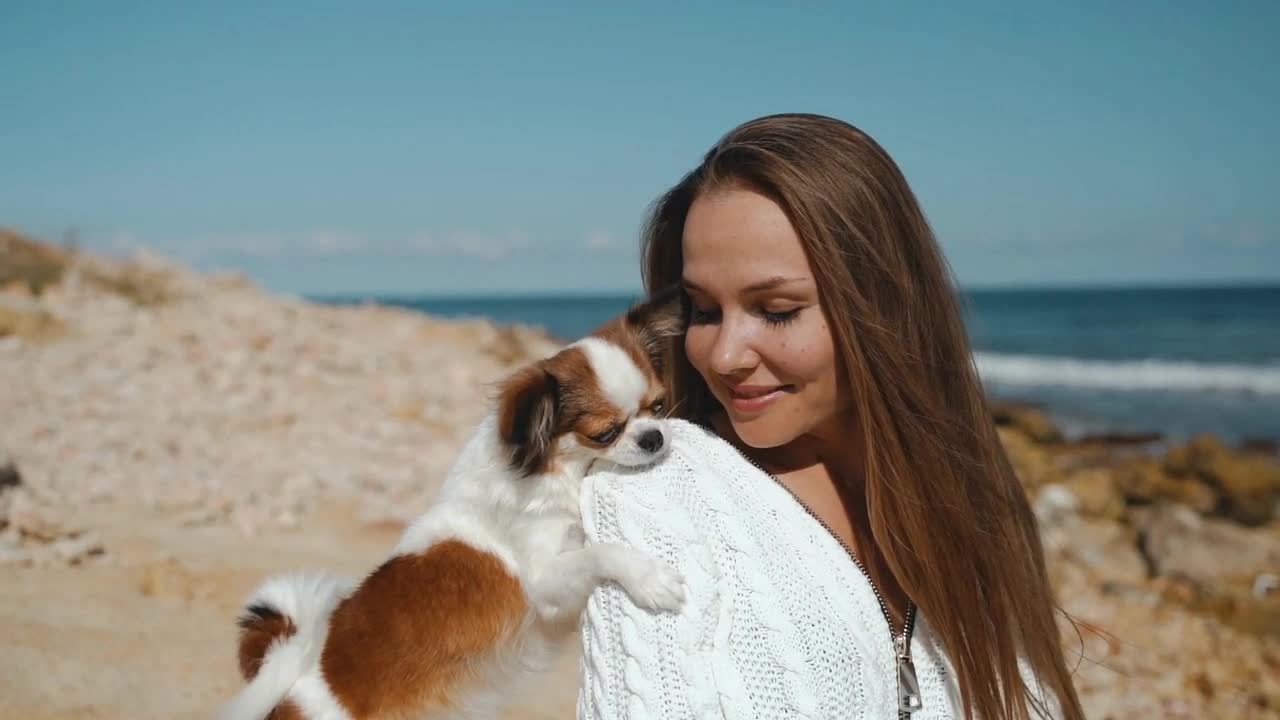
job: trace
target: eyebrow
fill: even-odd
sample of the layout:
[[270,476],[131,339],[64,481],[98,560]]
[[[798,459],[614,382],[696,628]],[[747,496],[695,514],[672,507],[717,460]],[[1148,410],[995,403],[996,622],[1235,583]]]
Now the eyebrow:
[[[754,293],[774,289],[782,285],[799,282],[804,282],[806,278],[794,277],[774,276],[764,280],[754,283],[742,289],[742,293]],[[705,294],[706,290],[694,283],[686,279],[682,278],[682,284],[687,289],[701,292]]]

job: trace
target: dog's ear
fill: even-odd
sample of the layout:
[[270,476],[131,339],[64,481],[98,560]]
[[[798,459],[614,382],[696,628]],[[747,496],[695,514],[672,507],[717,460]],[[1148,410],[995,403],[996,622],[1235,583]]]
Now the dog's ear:
[[507,450],[510,466],[524,478],[545,470],[550,457],[559,408],[559,381],[540,363],[515,373],[503,385],[498,406],[498,428],[501,439]]
[[680,335],[685,331],[684,294],[680,284],[675,284],[658,292],[629,309],[625,318],[626,324],[630,327],[656,368],[660,371],[663,366],[669,339]]

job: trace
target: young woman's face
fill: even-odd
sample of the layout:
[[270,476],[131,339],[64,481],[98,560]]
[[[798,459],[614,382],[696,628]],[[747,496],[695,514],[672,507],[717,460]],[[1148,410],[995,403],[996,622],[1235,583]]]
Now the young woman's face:
[[701,194],[691,205],[683,231],[683,281],[692,306],[685,346],[687,356],[722,406],[741,441],[754,448],[776,448],[841,418],[851,406],[847,385],[842,378],[829,325],[819,302],[816,284],[799,238],[783,210],[769,198],[745,189],[730,189]]

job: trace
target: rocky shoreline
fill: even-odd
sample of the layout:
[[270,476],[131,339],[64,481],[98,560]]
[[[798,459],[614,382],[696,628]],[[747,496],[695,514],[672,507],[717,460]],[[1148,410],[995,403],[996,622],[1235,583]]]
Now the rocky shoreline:
[[[553,351],[557,342],[539,329],[440,319],[375,305],[335,307],[267,293],[239,276],[203,274],[148,255],[123,261],[67,252],[0,231],[0,579],[4,583],[68,587],[120,578],[120,612],[226,614],[263,569],[282,569],[298,559],[283,548],[297,548],[319,562],[368,528],[395,528],[425,508],[461,441],[481,414],[492,383],[513,367]],[[1280,464],[1273,447],[1231,448],[1209,435],[1168,449],[1148,438],[1095,438],[1067,443],[1044,413],[1027,406],[1001,405],[995,412],[1002,438],[1040,519],[1050,572],[1064,609],[1080,623],[1063,629],[1068,647],[1083,649],[1076,678],[1090,717],[1280,717]],[[67,674],[96,672],[75,662],[76,648],[41,646],[64,615],[29,617],[16,595],[0,595],[0,632],[23,638],[11,666],[0,661],[0,697],[20,698],[21,716],[38,717],[112,717],[82,710],[111,705],[91,683],[62,706],[44,694],[27,658],[44,658]],[[182,550],[195,537],[214,537],[258,553],[220,587],[198,549]],[[204,692],[217,694],[234,684],[230,614],[225,625],[209,629],[210,657],[226,660]],[[133,536],[161,537],[172,546],[159,576]],[[198,692],[163,708],[168,717],[206,716]],[[315,517],[334,505],[351,512],[346,525],[320,525]],[[175,571],[188,587],[162,606],[155,604]],[[567,671],[555,692],[571,699],[573,674]]]

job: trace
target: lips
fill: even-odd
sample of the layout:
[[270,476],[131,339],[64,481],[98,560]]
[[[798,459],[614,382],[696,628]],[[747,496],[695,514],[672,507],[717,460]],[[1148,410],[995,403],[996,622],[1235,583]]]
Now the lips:
[[768,386],[746,385],[728,386],[732,407],[740,413],[748,413],[759,412],[781,398],[785,393],[795,389],[790,385]]
[[780,389],[785,386],[755,386],[740,385],[728,387],[731,393],[735,398],[749,399],[763,396]]

